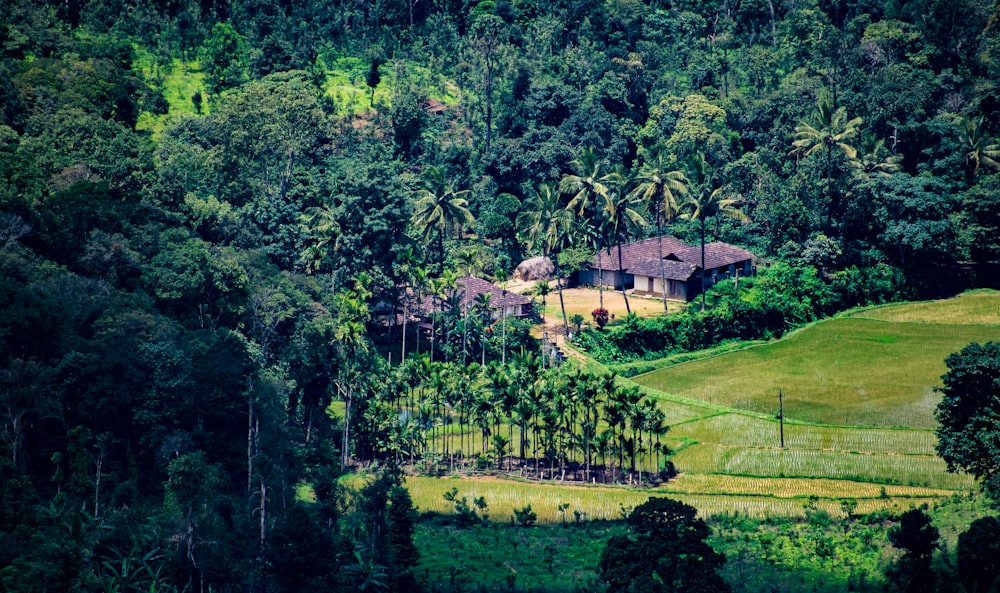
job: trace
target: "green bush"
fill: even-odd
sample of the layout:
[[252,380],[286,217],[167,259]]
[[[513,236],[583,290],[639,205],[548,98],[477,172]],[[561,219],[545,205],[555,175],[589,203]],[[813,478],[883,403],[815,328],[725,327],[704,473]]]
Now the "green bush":
[[[840,310],[863,304],[875,304],[898,299],[901,295],[901,277],[897,269],[886,266],[862,269],[852,268],[832,275],[826,283],[813,267],[795,267],[780,262],[761,271],[756,279],[741,285],[749,288],[737,294],[733,282],[723,281],[709,293],[715,305],[706,311],[690,311],[669,316],[643,319],[631,314],[622,325],[606,331],[583,331],[576,338],[577,344],[600,362],[607,364],[622,364],[656,360],[677,354],[698,351],[733,342],[779,338],[788,331]],[[636,374],[646,367],[638,366],[629,374]]]

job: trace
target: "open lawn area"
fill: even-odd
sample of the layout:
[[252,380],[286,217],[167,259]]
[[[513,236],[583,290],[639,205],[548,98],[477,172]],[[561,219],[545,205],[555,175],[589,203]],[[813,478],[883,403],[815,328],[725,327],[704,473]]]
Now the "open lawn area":
[[[600,291],[595,288],[578,288],[563,289],[563,297],[567,317],[571,319],[574,314],[580,314],[585,320],[583,327],[594,327],[591,312],[599,306],[601,299]],[[652,317],[664,314],[662,299],[636,296],[629,294],[629,305],[632,312],[642,317]],[[625,302],[620,291],[605,290],[603,296],[604,306],[614,318],[608,325],[612,327],[623,322],[627,314]],[[562,326],[562,315],[558,292],[553,281],[551,292],[546,298],[545,321],[548,326]],[[684,310],[688,304],[676,301],[668,301],[668,307],[671,314]],[[532,285],[521,285],[518,291],[530,297]],[[540,303],[540,297],[532,297]]]

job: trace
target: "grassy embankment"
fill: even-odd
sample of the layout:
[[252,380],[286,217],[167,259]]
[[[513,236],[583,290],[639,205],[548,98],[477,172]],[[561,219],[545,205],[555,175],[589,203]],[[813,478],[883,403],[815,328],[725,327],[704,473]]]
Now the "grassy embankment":
[[[972,518],[985,512],[980,501],[969,501],[963,493],[974,488],[968,478],[947,473],[934,454],[933,408],[944,357],[972,340],[1000,339],[1000,292],[978,291],[950,300],[867,309],[817,324],[778,342],[673,366],[638,378],[667,414],[681,476],[656,491],[492,480],[408,478],[408,486],[420,510],[448,513],[450,505],[441,495],[453,487],[470,500],[483,495],[493,521],[509,521],[513,510],[530,504],[543,524],[530,530],[493,524],[461,529],[437,519],[421,523],[416,538],[425,553],[417,570],[419,579],[436,591],[516,584],[520,590],[572,591],[593,580],[603,541],[621,525],[602,521],[576,523],[576,512],[589,519],[613,518],[652,495],[670,496],[696,506],[703,515],[730,517],[713,520],[713,545],[729,557],[724,573],[736,591],[826,591],[878,589],[884,570],[898,554],[887,542],[885,523],[839,522],[854,500],[854,515],[883,509],[897,512],[926,502],[949,550]],[[776,386],[786,393],[785,450],[778,447]],[[811,520],[795,521],[781,518],[811,513]]]
[[[561,502],[591,518],[612,518],[651,495],[670,495],[696,506],[704,514],[738,512],[756,516],[801,515],[807,498],[818,495],[817,507],[837,515],[843,500],[857,500],[857,513],[883,509],[903,509],[968,491],[974,486],[966,476],[949,474],[934,452],[933,409],[937,401],[934,389],[946,368],[942,359],[972,341],[1000,340],[1000,292],[978,291],[945,301],[898,305],[865,310],[815,324],[781,340],[748,349],[684,363],[634,378],[660,404],[671,427],[668,437],[680,476],[655,491],[498,481],[410,479],[415,503],[423,510],[448,511],[441,494],[453,486],[470,499],[484,495],[497,519],[506,520],[514,510],[530,504],[542,521],[557,522],[564,516],[557,509]],[[779,447],[778,388],[784,393],[785,449]]]

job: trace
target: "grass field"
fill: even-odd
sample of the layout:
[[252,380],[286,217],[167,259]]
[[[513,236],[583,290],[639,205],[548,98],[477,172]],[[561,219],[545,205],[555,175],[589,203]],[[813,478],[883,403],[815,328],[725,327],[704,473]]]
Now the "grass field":
[[[584,328],[595,327],[590,313],[599,306],[601,301],[601,291],[593,287],[563,288],[563,300],[565,305],[567,318],[571,318],[575,313],[584,317]],[[621,291],[605,289],[603,293],[603,305],[615,319],[609,322],[608,328],[622,323],[628,312]],[[629,306],[632,312],[642,317],[652,317],[664,314],[662,299],[629,295]],[[551,292],[546,296],[545,323],[551,326],[562,326],[562,311],[555,282],[550,282]],[[541,303],[540,297],[534,296],[534,282],[510,282],[507,289],[532,298]],[[684,310],[687,306],[684,302],[668,301],[668,307],[671,314]]]
[[185,62],[176,57],[166,66],[158,65],[150,53],[138,48],[134,69],[139,72],[145,81],[162,92],[169,107],[168,114],[154,115],[148,112],[141,113],[137,123],[137,129],[147,130],[158,136],[164,129],[171,118],[198,115],[192,97],[201,94],[203,112],[207,113],[210,107],[204,81],[205,77],[197,60]]
[[[872,308],[818,323],[778,341],[671,366],[633,379],[663,408],[671,428],[666,440],[676,453],[672,459],[681,475],[655,490],[492,480],[440,480],[411,477],[409,487],[421,509],[448,513],[452,507],[441,495],[453,486],[470,499],[483,495],[489,503],[493,520],[507,521],[514,509],[530,504],[542,521],[559,522],[577,510],[589,518],[614,518],[651,495],[667,495],[695,505],[703,515],[745,513],[754,516],[803,515],[806,497],[819,496],[818,508],[837,514],[844,499],[858,500],[858,513],[879,509],[904,509],[975,489],[969,476],[950,474],[936,454],[933,411],[939,397],[934,390],[946,368],[942,359],[973,341],[1000,340],[1000,291],[977,291],[949,300]],[[579,290],[572,296],[575,307],[594,307],[594,290]],[[777,392],[783,389],[785,449],[780,448]],[[562,503],[571,505],[565,514],[557,510]],[[615,298],[605,293],[606,307]]]
[[636,377],[637,383],[657,390],[736,409],[772,415],[778,413],[778,390],[783,392],[785,417],[804,421],[843,425],[871,425],[931,428],[936,425],[932,413],[939,398],[933,389],[946,369],[943,359],[971,342],[1000,339],[1000,326],[916,323],[897,323],[863,318],[843,318],[824,321],[777,342],[707,360],[690,362]]
[[[809,495],[819,496],[817,507],[834,515],[840,515],[840,499],[852,498],[858,501],[858,512],[868,512],[880,509],[904,509],[953,494],[952,490],[900,485],[883,486],[869,483],[857,484],[832,478],[819,481],[799,479],[756,479],[739,476],[692,474],[655,489],[562,484],[557,482],[526,482],[493,478],[453,478],[407,477],[406,485],[419,511],[450,514],[455,506],[444,498],[445,493],[457,487],[459,498],[466,497],[470,505],[474,499],[482,497],[487,501],[490,521],[510,522],[514,510],[530,505],[541,523],[571,522],[579,520],[616,520],[651,497],[667,497],[680,500],[697,508],[703,516],[739,513],[756,517],[777,516],[801,516]],[[564,511],[559,511],[560,505],[568,505]]]
[[951,299],[885,306],[859,311],[850,316],[855,317],[905,323],[924,323],[962,325],[1000,325],[1000,299],[996,290],[982,289],[968,292]]

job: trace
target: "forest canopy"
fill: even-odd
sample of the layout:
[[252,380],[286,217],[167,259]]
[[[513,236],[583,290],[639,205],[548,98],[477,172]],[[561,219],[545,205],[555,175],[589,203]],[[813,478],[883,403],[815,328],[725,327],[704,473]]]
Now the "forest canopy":
[[[713,239],[741,245],[776,267],[770,277],[804,321],[840,308],[896,299],[939,296],[1000,279],[1000,4],[971,0],[888,2],[833,0],[677,1],[400,0],[396,2],[159,0],[9,0],[0,6],[0,543],[0,583],[5,590],[302,589],[319,583],[349,591],[374,581],[401,591],[410,585],[412,508],[393,471],[351,499],[336,479],[357,464],[411,457],[427,427],[393,421],[419,382],[502,381],[497,365],[521,359],[526,377],[542,373],[526,322],[492,318],[489,300],[453,307],[459,279],[470,274],[503,284],[520,260],[545,254],[566,279],[594,252],[666,232],[693,244]],[[273,567],[308,549],[312,560],[287,573]],[[119,569],[123,557],[142,560],[131,583]],[[493,430],[493,450],[521,451]],[[497,402],[482,399],[484,436]],[[427,319],[407,324],[421,305]]]

